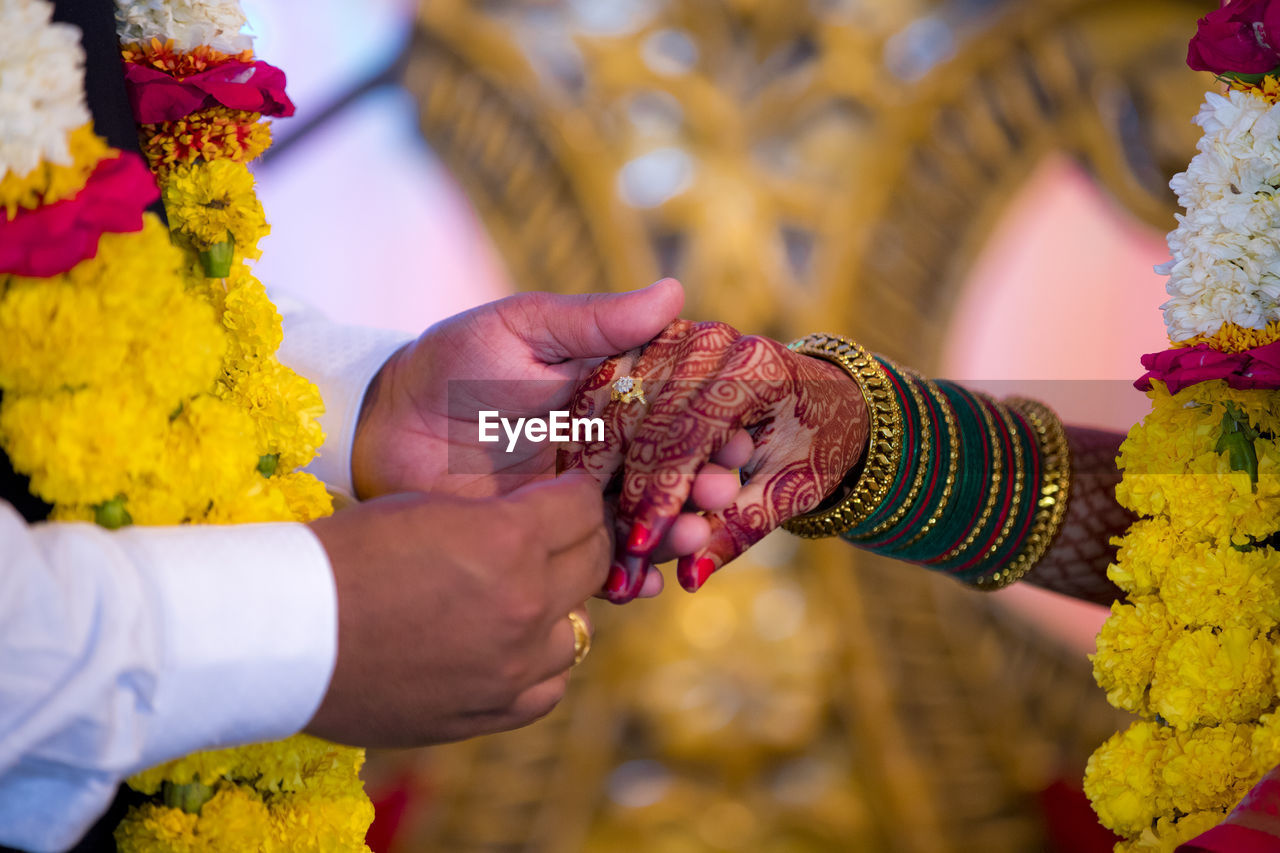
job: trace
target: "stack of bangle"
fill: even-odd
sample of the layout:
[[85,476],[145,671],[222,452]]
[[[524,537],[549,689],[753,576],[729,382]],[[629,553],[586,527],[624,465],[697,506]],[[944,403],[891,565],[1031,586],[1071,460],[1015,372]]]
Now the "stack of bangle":
[[1064,429],[1051,409],[1035,401],[1017,398],[1001,402],[948,381],[930,381],[839,336],[812,335],[790,344],[794,351],[836,362],[852,376],[866,400],[871,422],[871,440],[867,459],[835,504],[785,523],[789,531],[809,538],[837,535],[872,552],[939,570],[978,588],[996,589],[1020,579],[1045,554],[1063,524],[1072,471]]

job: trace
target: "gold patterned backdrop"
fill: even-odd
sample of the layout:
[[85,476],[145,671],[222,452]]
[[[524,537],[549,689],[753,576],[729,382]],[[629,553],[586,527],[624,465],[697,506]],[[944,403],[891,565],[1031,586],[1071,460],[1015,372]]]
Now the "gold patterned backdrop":
[[[520,287],[571,292],[627,289],[675,273],[691,294],[685,316],[716,319],[784,339],[817,329],[842,331],[885,353],[929,371],[968,270],[1009,200],[1046,155],[1057,151],[1081,162],[1125,209],[1166,231],[1175,203],[1165,184],[1195,148],[1191,116],[1205,87],[1182,64],[1190,22],[1214,4],[1185,0],[428,0],[422,8],[405,80],[419,99],[422,132],[467,192]],[[420,753],[413,758],[425,807],[411,814],[400,850],[691,853],[706,851],[1015,851],[1047,849],[1035,794],[1057,776],[1077,776],[1089,751],[1118,725],[1081,658],[990,599],[919,571],[866,558],[837,542],[803,544],[776,534],[693,597],[677,591],[623,608],[596,606],[597,642],[560,709],[528,729]]]

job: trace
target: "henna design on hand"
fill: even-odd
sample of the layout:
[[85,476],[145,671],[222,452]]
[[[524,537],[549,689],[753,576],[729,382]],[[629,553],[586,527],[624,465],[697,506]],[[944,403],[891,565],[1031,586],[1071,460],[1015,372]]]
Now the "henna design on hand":
[[[787,519],[814,509],[839,483],[860,458],[867,442],[868,416],[857,385],[835,365],[794,353],[775,341],[757,336],[743,336],[725,324],[676,322],[638,355],[610,359],[579,390],[573,414],[596,412],[605,420],[605,441],[574,450],[563,457],[564,467],[584,467],[605,484],[622,472],[618,501],[619,553],[603,596],[619,603],[638,594],[654,549],[686,505],[696,472],[741,428],[750,431],[756,449],[743,470],[745,481],[736,501],[723,511],[705,513],[712,535],[706,548],[680,558],[677,573],[682,586],[693,592],[710,576]],[[635,403],[602,402],[614,377],[628,374],[643,377],[649,404],[647,411]]]

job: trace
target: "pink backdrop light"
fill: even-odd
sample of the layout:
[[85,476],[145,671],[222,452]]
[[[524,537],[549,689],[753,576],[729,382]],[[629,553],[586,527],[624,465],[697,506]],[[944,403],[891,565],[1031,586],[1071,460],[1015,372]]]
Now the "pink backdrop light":
[[[1164,279],[1151,269],[1168,258],[1163,235],[1125,214],[1077,164],[1059,155],[1045,160],[1008,208],[977,262],[963,291],[943,348],[942,373],[1001,396],[1019,392],[1047,401],[1068,421],[1125,432],[1149,410],[1147,399],[1130,384],[1141,372],[1138,355],[1168,347],[1159,306],[1165,300]],[[1090,651],[1107,610],[1028,586],[1018,584],[1000,593],[1004,601],[1076,649]]]

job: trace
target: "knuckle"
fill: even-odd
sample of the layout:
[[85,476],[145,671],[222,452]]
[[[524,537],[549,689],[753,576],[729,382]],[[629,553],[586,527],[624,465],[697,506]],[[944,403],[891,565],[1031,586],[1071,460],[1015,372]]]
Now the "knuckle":
[[741,334],[738,330],[726,323],[718,321],[702,321],[693,324],[690,331],[692,336],[717,339],[727,342],[738,338]]

